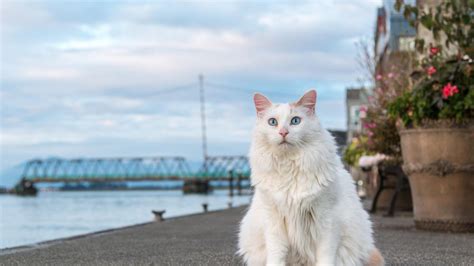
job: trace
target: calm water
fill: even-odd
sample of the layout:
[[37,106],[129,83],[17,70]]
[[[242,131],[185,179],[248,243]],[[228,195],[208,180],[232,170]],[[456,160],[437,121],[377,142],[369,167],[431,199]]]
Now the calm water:
[[152,221],[154,217],[150,210],[166,209],[165,217],[170,217],[194,213],[202,212],[202,203],[209,203],[209,210],[226,209],[228,202],[232,200],[233,206],[248,204],[251,196],[236,196],[229,198],[227,189],[207,195],[183,195],[181,191],[111,191],[97,192],[93,191],[81,192],[40,192],[37,197],[21,197],[10,195],[0,195],[0,248],[12,247],[65,237],[83,234],[101,230],[114,228]]

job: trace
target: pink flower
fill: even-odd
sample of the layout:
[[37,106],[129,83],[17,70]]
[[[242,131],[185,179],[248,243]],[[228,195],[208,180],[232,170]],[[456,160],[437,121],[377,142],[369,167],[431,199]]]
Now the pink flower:
[[376,127],[376,124],[373,122],[369,123],[365,123],[364,122],[363,127],[367,129],[371,129]]
[[436,55],[439,51],[439,48],[437,47],[431,47],[430,50],[431,57],[432,56]]
[[389,74],[388,72],[388,78],[393,78],[395,76],[394,73],[390,72]]
[[437,72],[436,68],[434,66],[430,66],[427,70],[427,74],[430,76]]
[[370,138],[371,137],[375,134],[371,131],[368,131],[367,134]]
[[442,92],[442,98],[445,99],[446,99],[458,93],[459,91],[456,85],[452,86],[451,83],[449,83],[443,87]]
[[383,76],[379,74],[377,75],[376,76],[376,80],[382,80]]
[[365,106],[360,106],[359,111],[362,112],[366,112],[367,111],[367,107]]

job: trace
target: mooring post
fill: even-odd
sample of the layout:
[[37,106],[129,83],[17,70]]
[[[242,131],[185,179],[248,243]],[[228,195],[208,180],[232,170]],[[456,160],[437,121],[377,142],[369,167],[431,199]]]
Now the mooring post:
[[159,222],[164,221],[163,215],[165,212],[165,210],[161,210],[157,211],[156,210],[152,210],[152,212],[155,216],[155,221]]
[[229,172],[229,196],[231,196],[232,198],[233,194],[233,172],[231,169]]
[[228,204],[228,208],[232,208],[232,201],[229,201]]
[[242,187],[241,185],[242,175],[240,172],[237,177],[237,192],[240,197],[242,194],[242,190],[241,192]]
[[208,203],[204,203],[202,204],[203,210],[205,213],[208,212]]

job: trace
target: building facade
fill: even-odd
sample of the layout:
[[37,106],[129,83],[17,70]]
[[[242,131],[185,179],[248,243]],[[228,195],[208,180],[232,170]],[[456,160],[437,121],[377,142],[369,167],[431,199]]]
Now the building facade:
[[347,134],[347,143],[350,143],[354,137],[355,137],[362,131],[361,119],[364,118],[364,114],[363,109],[367,106],[368,100],[369,95],[367,90],[363,88],[347,88],[346,91],[346,100]]
[[[404,16],[402,11],[395,10],[395,0],[385,0],[382,7],[377,8],[377,15],[374,38],[374,55],[376,62],[376,74],[384,75],[385,73],[390,72],[389,66],[392,65],[415,51],[415,41],[417,32],[415,27],[411,26],[410,24]],[[412,0],[412,1],[405,0],[405,4],[417,5],[416,1]]]

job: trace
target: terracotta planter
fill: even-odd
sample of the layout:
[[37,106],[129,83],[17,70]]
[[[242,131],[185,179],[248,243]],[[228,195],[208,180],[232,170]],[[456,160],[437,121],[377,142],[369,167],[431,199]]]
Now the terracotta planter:
[[400,131],[402,152],[404,163],[403,170],[409,177],[414,207],[415,226],[419,229],[459,232],[474,232],[474,127],[458,128],[433,128],[407,129]]

